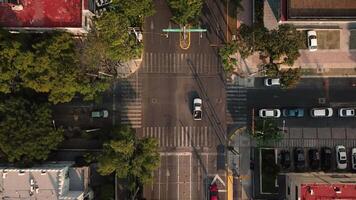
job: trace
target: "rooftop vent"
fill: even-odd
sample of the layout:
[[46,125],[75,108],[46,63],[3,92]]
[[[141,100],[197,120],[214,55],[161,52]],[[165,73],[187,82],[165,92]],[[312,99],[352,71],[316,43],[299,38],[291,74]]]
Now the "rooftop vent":
[[339,187],[334,187],[334,191],[338,194],[341,194],[341,191]]

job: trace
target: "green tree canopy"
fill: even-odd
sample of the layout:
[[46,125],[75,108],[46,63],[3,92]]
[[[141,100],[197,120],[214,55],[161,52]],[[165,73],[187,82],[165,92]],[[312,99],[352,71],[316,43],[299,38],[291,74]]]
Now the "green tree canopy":
[[237,59],[231,56],[237,51],[238,47],[236,42],[232,42],[225,45],[225,46],[219,49],[219,55],[222,59],[222,63],[224,68],[225,73],[229,74],[233,72],[234,68],[237,64]]
[[264,39],[265,49],[270,58],[271,62],[282,60],[281,64],[286,64],[292,66],[295,60],[300,56],[299,49],[302,45],[304,40],[303,41],[302,33],[296,30],[295,26],[288,24],[279,25],[278,29],[275,29],[269,32]]
[[76,50],[75,41],[69,33],[61,32],[57,32],[41,34],[10,34],[6,31],[2,30],[0,33],[0,69],[2,72],[0,76],[0,92],[7,93],[15,92],[22,88],[29,88],[41,93],[48,93],[50,101],[54,103],[64,102],[68,102],[78,93],[83,95],[85,99],[92,99],[97,94],[107,89],[110,85],[108,81],[91,77],[86,74],[88,72],[94,72],[90,69],[81,67],[77,59],[78,56]]
[[0,149],[7,157],[8,161],[13,162],[21,161],[24,162],[30,162],[36,160],[46,160],[50,152],[56,149],[59,143],[63,141],[63,130],[59,129],[55,130],[52,123],[51,109],[50,109],[48,104],[44,103],[35,103],[24,98],[20,97],[12,97],[10,98],[2,99],[0,103]]
[[173,14],[172,20],[176,23],[183,26],[193,23],[197,20],[201,13],[201,11],[203,4],[203,0],[167,0],[169,6]]
[[115,172],[118,178],[126,178],[129,182],[129,190],[132,191],[136,186],[135,184],[137,180],[140,184],[144,184],[151,180],[153,171],[158,167],[160,161],[159,157],[157,141],[152,138],[136,139],[132,128],[126,126],[113,130],[113,139],[103,144],[103,152],[98,158],[98,172],[102,175],[109,175]]
[[254,133],[252,136],[256,139],[260,146],[261,145],[268,144],[268,142],[277,141],[281,140],[283,137],[283,136],[281,132],[282,131],[278,126],[277,122],[275,120],[267,119],[259,119],[255,121]]
[[152,0],[129,0],[125,1],[117,0],[113,0],[113,2],[109,5],[108,10],[104,12],[101,16],[94,18],[94,26],[84,41],[81,50],[80,48],[81,56],[81,64],[93,68],[100,68],[115,72],[117,63],[122,63],[134,59],[140,58],[143,50],[143,43],[138,42],[130,27],[141,27],[145,17],[154,14],[153,4]]

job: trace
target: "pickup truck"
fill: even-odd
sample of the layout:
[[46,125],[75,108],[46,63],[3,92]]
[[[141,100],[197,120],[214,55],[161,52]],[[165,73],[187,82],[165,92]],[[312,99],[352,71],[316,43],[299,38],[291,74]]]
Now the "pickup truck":
[[202,118],[202,100],[199,98],[195,98],[193,101],[193,119],[196,120],[201,120]]

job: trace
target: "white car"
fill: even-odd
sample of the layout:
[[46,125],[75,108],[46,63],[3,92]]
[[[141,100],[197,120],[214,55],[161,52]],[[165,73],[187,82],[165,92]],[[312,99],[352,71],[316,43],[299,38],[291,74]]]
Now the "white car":
[[317,49],[317,35],[315,31],[308,31],[307,33],[308,43],[308,47],[309,51],[316,51]]
[[331,117],[333,114],[333,109],[331,108],[313,108],[310,113],[311,116],[314,117]]
[[196,120],[201,120],[202,118],[202,99],[198,98],[194,98],[193,103],[193,119]]
[[347,161],[346,148],[342,145],[337,145],[336,148],[336,156],[337,168],[340,169],[346,169],[347,167]]
[[281,115],[281,111],[278,109],[263,109],[259,110],[259,116],[262,118],[279,118]]
[[280,79],[278,78],[265,78],[264,81],[265,86],[279,86],[280,84]]
[[355,147],[351,149],[353,150],[351,151],[352,153],[351,157],[352,165],[352,169],[355,170],[356,170],[356,148]]
[[339,116],[342,117],[354,117],[355,115],[355,109],[353,108],[340,108],[339,111]]

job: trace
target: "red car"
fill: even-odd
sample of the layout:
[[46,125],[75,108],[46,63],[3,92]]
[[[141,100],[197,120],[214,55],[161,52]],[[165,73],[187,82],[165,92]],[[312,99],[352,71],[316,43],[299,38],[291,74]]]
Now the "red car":
[[209,189],[210,193],[210,200],[218,200],[218,188],[216,183],[212,183],[214,184],[210,185]]

